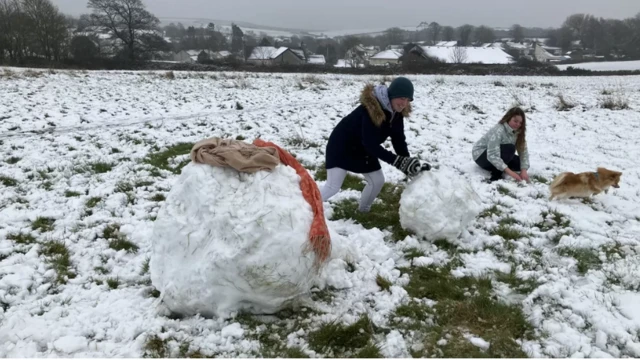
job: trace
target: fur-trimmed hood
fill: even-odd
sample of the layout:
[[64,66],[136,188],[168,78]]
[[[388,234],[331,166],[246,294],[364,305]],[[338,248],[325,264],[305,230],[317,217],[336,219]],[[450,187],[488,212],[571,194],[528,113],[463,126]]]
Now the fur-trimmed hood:
[[[374,93],[374,84],[367,84],[362,91],[360,97],[360,103],[364,106],[368,113],[373,123],[379,128],[385,120],[386,117],[382,107]],[[407,117],[410,116],[412,110],[410,102],[407,106],[402,112],[403,117]]]

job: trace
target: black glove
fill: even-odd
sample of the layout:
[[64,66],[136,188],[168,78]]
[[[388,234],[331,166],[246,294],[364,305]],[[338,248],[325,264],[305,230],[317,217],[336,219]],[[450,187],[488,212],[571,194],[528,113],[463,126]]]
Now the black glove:
[[421,172],[426,171],[430,171],[431,169],[431,165],[427,163],[422,163],[421,168],[418,170]]
[[421,165],[420,161],[416,158],[400,156],[397,156],[395,162],[394,160],[393,166],[400,170],[408,176],[414,176],[421,171]]

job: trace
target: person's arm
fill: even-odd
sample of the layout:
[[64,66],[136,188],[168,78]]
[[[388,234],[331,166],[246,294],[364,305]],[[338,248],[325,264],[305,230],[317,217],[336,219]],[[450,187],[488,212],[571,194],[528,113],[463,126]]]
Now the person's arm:
[[406,137],[404,133],[404,125],[403,118],[401,117],[393,121],[391,137],[392,145],[397,155],[408,157],[411,157],[408,150],[408,146],[406,142]]
[[487,147],[487,160],[494,166],[499,170],[504,172],[508,167],[501,157],[501,151],[500,147],[501,143],[500,128],[492,128],[489,137]]
[[524,148],[521,154],[518,155],[520,155],[521,163],[521,169],[524,170],[528,170],[530,165],[529,161],[529,157],[528,148],[526,142],[525,143]]
[[393,165],[393,164],[397,157],[396,155],[386,149],[378,143],[376,139],[380,130],[376,127],[368,116],[364,115],[362,118],[362,143],[369,154],[388,163]]

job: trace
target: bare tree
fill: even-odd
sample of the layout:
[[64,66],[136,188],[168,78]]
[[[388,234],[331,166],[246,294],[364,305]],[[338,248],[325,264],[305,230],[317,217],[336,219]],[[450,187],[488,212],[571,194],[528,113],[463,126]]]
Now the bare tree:
[[442,28],[442,40],[447,41],[451,41],[455,40],[455,31],[453,27],[449,26],[446,26]]
[[23,10],[29,22],[30,32],[33,34],[35,42],[39,45],[39,53],[43,55],[49,60],[59,60],[62,52],[62,48],[68,35],[67,28],[67,22],[65,16],[58,11],[58,8],[53,5],[50,0],[23,0]]
[[471,36],[474,30],[474,26],[467,24],[464,25],[458,28],[459,39],[460,41],[460,45],[465,46],[466,46],[470,45],[471,41]]
[[250,55],[254,56],[255,60],[259,60],[261,65],[267,64],[271,63],[272,57],[274,51],[274,47],[270,46],[259,45],[261,46],[254,47],[251,54]]
[[431,22],[428,27],[429,32],[431,37],[432,44],[436,44],[443,29],[441,25],[436,22]]
[[513,24],[511,28],[510,33],[511,37],[513,37],[514,41],[517,42],[522,42],[524,39],[524,29],[521,25],[517,24]]
[[450,60],[454,63],[464,63],[466,62],[468,57],[466,48],[461,46],[454,46],[452,50],[450,56]]
[[348,36],[344,38],[343,38],[341,42],[340,43],[340,55],[341,57],[345,57],[348,51],[350,50],[361,43],[361,39],[357,37],[353,36]]
[[29,27],[28,20],[22,9],[21,3],[17,0],[0,0],[0,49],[3,49],[2,53],[7,52],[11,61],[20,62],[26,55],[28,51],[28,41]]
[[115,38],[119,39],[124,43],[127,55],[130,60],[135,60],[140,53],[162,44],[153,32],[158,28],[159,21],[154,15],[147,11],[141,0],[89,0],[88,7],[93,10],[92,17],[95,24],[108,29]]
[[492,29],[486,26],[480,26],[475,29],[475,34],[474,34],[476,41],[478,41],[482,43],[490,43],[494,41],[495,39],[495,35]]
[[385,34],[390,45],[398,45],[404,40],[405,36],[405,31],[397,27],[386,29]]

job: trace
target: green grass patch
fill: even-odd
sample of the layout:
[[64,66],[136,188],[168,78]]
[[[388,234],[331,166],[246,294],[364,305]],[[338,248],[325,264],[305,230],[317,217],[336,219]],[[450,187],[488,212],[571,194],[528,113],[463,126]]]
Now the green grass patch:
[[169,166],[169,159],[178,156],[188,154],[190,153],[193,147],[194,143],[179,143],[172,146],[167,149],[167,150],[159,152],[149,154],[145,160],[144,159],[145,163],[149,164],[157,168],[169,171],[175,174],[179,174],[182,168],[188,164],[192,160],[188,159],[183,161],[175,167]]
[[91,209],[95,207],[102,199],[101,197],[92,197],[88,199],[85,205],[87,208]]
[[124,250],[130,253],[134,253],[138,251],[139,247],[135,244],[126,239],[126,235],[121,233],[119,224],[109,224],[103,231],[103,237],[109,241],[109,247],[117,251]]
[[434,319],[433,309],[427,305],[413,300],[412,299],[409,303],[398,306],[390,318],[390,325],[394,328],[406,330],[419,330],[431,325],[433,325],[433,317]]
[[141,181],[136,181],[134,185],[137,188],[141,187],[145,187],[153,185],[154,183],[153,181],[149,181],[139,180]]
[[46,257],[49,264],[56,272],[57,275],[55,280],[57,284],[66,284],[68,279],[72,279],[77,276],[70,270],[71,266],[70,254],[63,241],[51,241],[44,244],[43,245],[40,253]]
[[491,217],[495,215],[495,216],[499,216],[503,213],[502,212],[498,207],[497,205],[494,205],[489,208],[483,210],[478,216],[478,217],[483,218]]
[[401,187],[386,182],[378,197],[379,201],[374,202],[369,213],[362,213],[358,211],[358,202],[353,199],[347,199],[335,204],[332,220],[345,219],[352,219],[368,229],[377,228],[383,230],[388,230],[392,233],[392,237],[394,241],[402,240],[411,233],[403,229],[400,224],[399,217],[399,202],[402,191]]
[[120,283],[118,278],[108,278],[106,281],[107,284],[110,289],[117,289]]
[[437,301],[449,299],[452,300],[463,300],[466,298],[465,293],[471,290],[476,290],[486,292],[491,291],[491,280],[487,278],[479,279],[469,277],[455,278],[450,273],[450,267],[441,267],[428,266],[424,267],[414,267],[409,269],[405,269],[410,275],[410,281],[405,287],[409,295],[415,298],[426,298]]
[[31,226],[33,230],[41,230],[39,231],[45,232],[52,231],[54,228],[55,219],[46,217],[38,217],[32,222]]
[[376,278],[376,283],[382,290],[389,291],[391,286],[393,285],[390,281],[379,274],[378,274]]
[[15,242],[18,244],[30,244],[35,243],[36,239],[31,234],[17,233],[14,233],[7,235],[7,239]]
[[371,344],[375,330],[372,322],[366,315],[362,315],[359,320],[350,325],[344,325],[337,322],[328,323],[323,325],[318,329],[309,333],[308,340],[309,345],[313,350],[327,355],[331,357],[347,357],[357,353],[364,348]]
[[143,276],[147,274],[149,274],[150,266],[150,258],[147,257],[144,262],[141,269],[140,275]]
[[518,224],[518,221],[514,218],[509,216],[504,218],[503,218],[497,223],[500,225],[507,226],[511,225]]
[[541,212],[542,220],[532,226],[539,228],[543,232],[548,232],[552,230],[556,230],[556,232],[550,239],[551,243],[558,245],[563,236],[567,236],[573,233],[570,220],[563,214],[555,210],[547,211],[546,210]]
[[22,158],[18,157],[13,156],[6,159],[6,162],[9,164],[14,164],[18,163],[21,159]]
[[324,163],[316,169],[315,178],[316,180],[321,181],[326,181],[327,179],[327,171],[326,166]]
[[411,261],[416,258],[425,256],[425,252],[421,250],[416,248],[409,248],[404,250],[403,251],[405,258]]
[[491,235],[497,235],[501,237],[506,240],[517,240],[521,238],[527,237],[527,235],[519,230],[507,225],[499,225],[497,228],[493,229],[488,233]]
[[18,183],[16,179],[10,177],[4,176],[0,176],[0,183],[7,187],[12,187],[17,186]]
[[576,270],[582,275],[586,274],[590,269],[598,269],[602,266],[602,262],[599,258],[598,254],[592,249],[588,249],[560,248],[557,253],[562,256],[571,257],[577,261]]
[[159,193],[157,194],[150,198],[151,201],[161,202],[159,201],[165,201],[166,199],[165,195],[160,193]]
[[549,184],[549,180],[542,176],[538,175],[532,175],[530,177],[532,181],[544,184]]
[[496,280],[505,283],[509,285],[511,289],[520,294],[527,295],[529,294],[539,286],[538,282],[534,278],[524,279],[517,277],[516,270],[515,266],[512,265],[510,273],[505,273],[496,271],[495,274]]
[[133,184],[130,183],[125,181],[121,181],[116,184],[114,191],[123,193],[132,192],[134,189]]
[[290,309],[286,309],[274,314],[266,321],[260,316],[244,313],[240,313],[235,320],[240,323],[245,331],[245,338],[255,340],[260,343],[260,348],[255,355],[262,358],[285,358],[300,357],[304,358],[309,357],[297,347],[289,348],[287,345],[287,339],[288,335],[300,330],[308,330],[310,323],[307,318],[315,312],[307,308],[302,308],[298,311],[294,311]]
[[68,190],[66,190],[64,194],[64,196],[68,198],[71,197],[77,197],[82,195],[82,193],[74,191]]
[[105,173],[111,171],[113,167],[113,164],[104,162],[96,162],[89,164],[89,166],[90,170],[95,173],[99,174],[100,173]]
[[145,342],[143,357],[148,358],[167,358],[169,354],[169,348],[167,343],[156,335],[153,335],[147,339],[146,344]]
[[442,238],[434,240],[433,244],[440,249],[446,251],[448,254],[452,255],[457,254],[459,250],[457,246],[446,239]]
[[497,188],[497,190],[500,194],[510,196],[514,196],[510,190],[506,187],[502,185],[499,185]]
[[[397,308],[392,320],[400,329],[411,330],[414,334],[414,341],[419,340],[422,350],[412,350],[412,357],[454,357],[458,358],[477,357],[527,357],[515,339],[533,339],[533,330],[519,307],[505,304],[496,300],[492,293],[492,282],[489,278],[457,277],[452,276],[449,267],[438,268],[434,267],[417,267],[408,270],[411,277],[409,284],[405,287],[410,296],[417,298],[427,298],[437,301],[433,308],[414,302]],[[484,339],[491,344],[488,350],[484,351],[473,345],[463,336],[466,331]],[[447,338],[447,344],[438,345],[438,340]],[[400,321],[401,317],[410,321]]]

